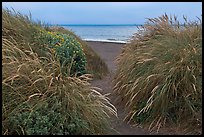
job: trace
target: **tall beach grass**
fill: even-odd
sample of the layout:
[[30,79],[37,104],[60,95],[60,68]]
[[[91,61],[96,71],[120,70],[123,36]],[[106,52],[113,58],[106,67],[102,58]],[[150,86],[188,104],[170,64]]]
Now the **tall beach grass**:
[[[64,135],[99,134],[104,134],[111,130],[110,123],[110,116],[115,115],[116,117],[116,109],[109,101],[106,94],[102,95],[99,88],[91,86],[89,82],[92,78],[92,74],[85,74],[78,76],[66,76],[62,71],[60,61],[53,55],[52,50],[49,46],[45,46],[36,40],[33,34],[38,34],[39,30],[46,30],[42,25],[34,22],[27,16],[22,15],[22,14],[3,9],[2,12],[2,87],[2,134],[7,135],[23,134],[28,135],[53,135],[57,134]],[[80,41],[74,40],[73,42],[78,42]]]
[[125,118],[128,122],[133,121],[147,127],[151,130],[158,130],[162,127],[167,127],[170,125],[185,134],[202,134],[202,23],[200,19],[194,22],[188,21],[186,17],[184,17],[185,23],[181,26],[174,15],[174,18],[164,15],[157,18],[149,19],[144,26],[140,30],[124,48],[117,60],[117,70],[114,79],[114,90],[113,94],[117,95],[116,102],[124,104],[127,114]]

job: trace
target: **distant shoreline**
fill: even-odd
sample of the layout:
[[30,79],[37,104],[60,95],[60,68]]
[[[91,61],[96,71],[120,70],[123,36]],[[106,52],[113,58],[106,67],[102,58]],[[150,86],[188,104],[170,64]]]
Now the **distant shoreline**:
[[89,42],[93,42],[106,43],[112,43],[121,44],[125,44],[129,42],[121,41],[117,41],[103,40],[89,40],[83,39],[83,41]]
[[49,26],[141,26],[145,24],[143,24],[49,24]]
[[[133,24],[119,24],[115,25],[111,24],[108,25],[106,24],[102,25],[82,25],[64,26],[60,26],[63,27],[63,28],[71,31],[81,38],[82,40],[89,41],[99,41],[113,43],[123,43],[123,44],[127,43],[138,30],[139,28]],[[127,26],[128,25],[130,26]]]

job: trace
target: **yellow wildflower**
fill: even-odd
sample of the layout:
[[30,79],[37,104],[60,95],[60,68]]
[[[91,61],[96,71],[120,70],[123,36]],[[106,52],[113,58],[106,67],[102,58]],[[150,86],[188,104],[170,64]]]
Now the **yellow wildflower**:
[[55,51],[52,47],[51,51],[54,55]]
[[54,45],[57,46],[61,46],[61,43],[58,42]]

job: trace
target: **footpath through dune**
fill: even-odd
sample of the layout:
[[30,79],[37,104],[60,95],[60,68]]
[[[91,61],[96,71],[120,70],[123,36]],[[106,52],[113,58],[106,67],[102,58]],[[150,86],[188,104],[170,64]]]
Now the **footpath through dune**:
[[[112,93],[112,85],[113,87],[112,79],[114,75],[116,68],[116,64],[115,60],[118,55],[120,54],[121,50],[121,48],[125,45],[123,44],[117,43],[99,42],[87,41],[87,44],[104,60],[107,65],[110,72],[108,75],[103,78],[99,80],[95,80],[91,81],[92,86],[96,86],[102,89],[103,94],[108,93]],[[111,103],[115,105],[115,106],[117,109],[118,114],[118,118],[113,117],[112,120],[112,127],[117,131],[113,133],[108,133],[111,135],[145,135],[160,134],[162,133],[149,132],[149,131],[139,127],[133,126],[135,127],[133,127],[122,120],[125,116],[125,113],[123,107],[115,104],[114,103],[114,97],[110,95],[109,98],[111,99]]]

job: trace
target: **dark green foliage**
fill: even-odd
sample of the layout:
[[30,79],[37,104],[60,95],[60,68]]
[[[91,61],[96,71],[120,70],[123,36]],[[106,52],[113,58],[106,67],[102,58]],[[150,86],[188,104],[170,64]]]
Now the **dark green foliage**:
[[79,36],[78,36],[71,31],[66,29],[62,27],[60,27],[54,26],[56,27],[51,27],[47,28],[47,31],[56,32],[58,32],[64,34],[70,35],[75,37],[76,39],[81,45],[86,57],[87,62],[86,69],[87,73],[93,74],[93,77],[97,79],[100,78],[100,79],[104,76],[108,74],[108,68],[104,61],[95,53],[93,49],[88,46],[86,42],[80,39]]
[[[35,43],[37,43],[45,46],[46,47],[50,48],[52,53],[59,59],[61,66],[61,71],[66,75],[72,75],[70,76],[76,75],[78,76],[86,73],[85,67],[87,62],[81,44],[76,40],[74,36],[71,35],[54,32],[47,31],[43,30],[41,30],[37,33],[35,33],[34,38]],[[46,49],[41,49],[44,50]]]
[[[78,135],[83,134],[83,130],[87,128],[88,128],[88,124],[84,119],[83,121],[80,115],[81,114],[71,115],[68,118],[63,116],[61,111],[59,109],[63,107],[61,103],[57,101],[57,97],[53,97],[49,99],[56,103],[54,103],[51,107],[47,102],[40,102],[36,104],[34,106],[28,103],[24,103],[16,108],[15,110],[17,110],[20,112],[16,113],[11,113],[9,118],[8,121],[10,129],[13,134],[17,134],[36,135]],[[70,113],[69,110],[65,113]]]

